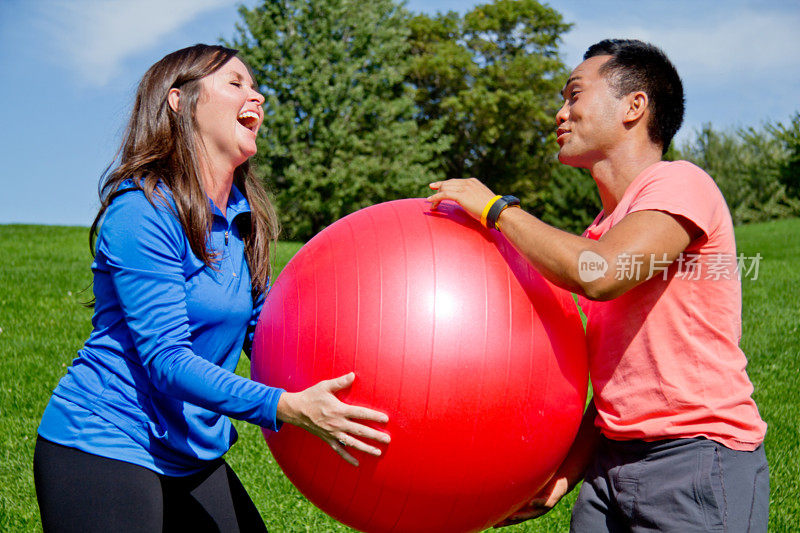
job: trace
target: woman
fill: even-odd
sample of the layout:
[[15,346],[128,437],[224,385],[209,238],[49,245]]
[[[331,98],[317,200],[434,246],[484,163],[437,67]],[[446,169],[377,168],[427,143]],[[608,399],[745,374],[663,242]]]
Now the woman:
[[377,456],[382,452],[359,438],[389,443],[389,436],[351,419],[387,422],[385,414],[341,403],[333,394],[353,383],[353,374],[322,382],[300,393],[289,393],[232,374],[242,349],[248,352],[270,274],[269,250],[279,231],[273,209],[247,163],[256,152],[256,136],[263,119],[263,96],[257,91],[249,71],[233,50],[219,46],[196,45],[168,55],[150,68],[141,81],[116,167],[101,183],[101,208],[90,232],[96,240],[93,331],[66,376],[59,383],[43,415],[33,462],[36,486],[44,531],[155,531],[177,529],[265,531],[259,512],[222,456],[237,438],[228,415],[277,431],[283,421],[297,425],[323,438],[348,462],[358,465],[345,446]]

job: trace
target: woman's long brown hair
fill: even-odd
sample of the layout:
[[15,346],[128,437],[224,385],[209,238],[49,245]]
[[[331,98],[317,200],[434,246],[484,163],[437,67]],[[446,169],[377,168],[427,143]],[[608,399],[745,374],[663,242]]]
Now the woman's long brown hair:
[[[94,244],[104,213],[114,198],[131,189],[121,185],[129,180],[134,184],[133,188],[142,190],[151,203],[158,201],[173,212],[180,222],[195,255],[207,265],[213,266],[217,254],[207,246],[212,220],[212,212],[200,177],[197,153],[195,110],[201,90],[200,80],[216,71],[237,54],[237,50],[215,45],[198,44],[169,54],[151,67],[144,75],[139,85],[130,119],[120,149],[100,180],[99,191],[101,206],[90,230],[90,246],[94,254]],[[234,182],[249,202],[251,210],[250,220],[239,224],[245,243],[245,254],[250,271],[254,295],[266,289],[271,271],[270,252],[277,239],[279,228],[275,211],[265,191],[254,174],[248,160],[234,170]],[[171,88],[180,88],[182,105],[177,113],[168,105],[167,96]],[[171,192],[175,206],[174,210],[160,191],[159,184]]]

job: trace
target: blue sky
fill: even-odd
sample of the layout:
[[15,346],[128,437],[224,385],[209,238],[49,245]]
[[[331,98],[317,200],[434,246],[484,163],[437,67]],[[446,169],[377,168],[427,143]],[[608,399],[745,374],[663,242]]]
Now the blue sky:
[[[97,180],[116,152],[139,78],[150,65],[173,50],[199,42],[212,43],[233,35],[239,0],[0,0],[0,65],[3,73],[0,91],[0,223],[88,225],[97,211]],[[800,2],[794,0],[755,1],[751,0],[602,0],[553,0],[548,3],[575,25],[564,37],[563,47],[565,63],[574,67],[588,46],[606,37],[641,38],[661,46],[673,60],[683,78],[687,97],[687,120],[677,139],[686,139],[703,123],[712,122],[716,127],[757,126],[767,121],[786,121],[800,106]],[[472,0],[410,0],[406,6],[414,12],[463,11],[480,2]]]

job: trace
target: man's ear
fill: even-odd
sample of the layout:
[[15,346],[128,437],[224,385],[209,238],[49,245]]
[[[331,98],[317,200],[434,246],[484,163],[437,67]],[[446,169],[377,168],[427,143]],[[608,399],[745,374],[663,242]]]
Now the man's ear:
[[649,105],[649,99],[646,93],[641,91],[631,93],[627,96],[628,104],[628,108],[623,119],[624,124],[631,124],[639,120],[644,115],[645,111]]
[[169,105],[174,112],[179,112],[180,96],[180,90],[176,88],[171,88],[169,91],[167,100]]

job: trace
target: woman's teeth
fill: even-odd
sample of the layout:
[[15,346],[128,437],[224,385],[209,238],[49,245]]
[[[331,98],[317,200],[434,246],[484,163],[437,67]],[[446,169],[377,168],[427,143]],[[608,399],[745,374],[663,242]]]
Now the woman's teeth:
[[253,111],[245,111],[240,114],[237,118],[238,122],[248,129],[251,129],[257,125],[259,119],[258,114]]

